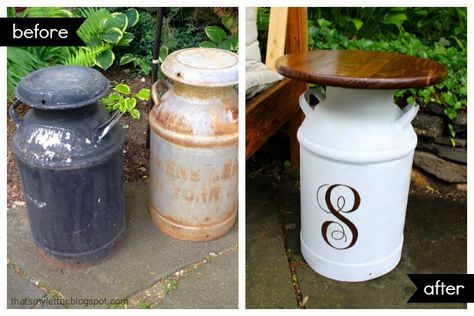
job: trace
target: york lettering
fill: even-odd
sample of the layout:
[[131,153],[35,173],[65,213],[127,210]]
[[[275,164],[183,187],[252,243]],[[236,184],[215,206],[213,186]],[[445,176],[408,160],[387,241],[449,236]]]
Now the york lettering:
[[188,202],[205,203],[217,202],[219,200],[220,190],[218,186],[213,186],[207,187],[201,187],[201,190],[197,191],[190,190],[185,188],[178,187],[174,187],[174,199],[183,199]]
[[68,31],[65,29],[60,29],[50,28],[52,29],[41,28],[39,23],[35,24],[34,28],[28,28],[22,29],[17,27],[15,23],[13,23],[13,39],[19,39],[23,38],[28,39],[50,39],[57,38],[66,39],[68,36]]

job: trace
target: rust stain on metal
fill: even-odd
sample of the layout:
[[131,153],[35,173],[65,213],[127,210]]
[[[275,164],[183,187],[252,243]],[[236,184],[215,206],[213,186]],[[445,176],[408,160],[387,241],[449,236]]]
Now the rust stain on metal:
[[182,114],[174,113],[158,109],[158,111],[153,111],[154,118],[158,124],[160,124],[163,128],[179,133],[187,135],[193,135],[194,131],[192,125],[188,121]]
[[209,113],[211,120],[213,134],[216,136],[227,135],[238,134],[238,122],[232,122],[229,120],[229,116],[227,112],[211,110]]
[[169,216],[155,208],[150,202],[149,204],[149,210],[152,221],[161,231],[177,239],[191,241],[208,241],[213,240],[225,234],[232,229],[236,221],[237,205],[235,201],[228,213],[227,211],[225,217],[220,219],[216,222],[195,223],[189,224],[184,221]]

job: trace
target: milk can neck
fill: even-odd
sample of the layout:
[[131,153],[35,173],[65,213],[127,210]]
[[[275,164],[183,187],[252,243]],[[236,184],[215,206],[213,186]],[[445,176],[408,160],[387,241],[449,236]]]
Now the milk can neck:
[[339,106],[343,107],[347,110],[353,109],[362,111],[366,110],[375,111],[382,111],[394,105],[393,100],[394,90],[384,90],[362,89],[351,89],[336,87],[332,87],[328,86],[326,89],[326,93],[327,101],[331,103],[334,106]]
[[174,90],[173,88],[175,94],[184,97],[198,99],[222,98],[235,93],[233,86],[219,87],[205,87],[186,84],[178,82],[175,82],[174,85]]

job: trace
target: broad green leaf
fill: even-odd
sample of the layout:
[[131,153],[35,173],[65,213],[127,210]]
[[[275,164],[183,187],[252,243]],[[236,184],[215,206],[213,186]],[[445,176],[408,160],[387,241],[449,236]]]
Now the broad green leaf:
[[151,70],[151,66],[149,62],[144,58],[138,58],[136,61],[138,65],[144,74],[147,75],[149,74]]
[[362,26],[364,24],[363,21],[362,21],[359,19],[353,18],[355,19],[351,19],[352,22],[357,31],[359,31],[359,30]]
[[112,109],[115,110],[119,109],[120,105],[120,103],[118,102],[116,103],[115,103]]
[[111,93],[108,98],[112,100],[116,101],[120,99],[120,95],[117,93]]
[[120,40],[117,45],[122,46],[128,46],[133,39],[135,38],[134,34],[133,34],[129,32],[123,32],[122,38]]
[[125,13],[128,19],[128,27],[132,27],[136,25],[138,23],[139,19],[139,14],[137,10],[133,8],[129,8]]
[[105,41],[110,43],[117,44],[121,39],[123,34],[121,30],[118,28],[110,28],[105,34],[101,34],[99,37]]
[[102,33],[105,33],[109,30],[113,28],[117,28],[121,29],[122,24],[121,21],[112,15],[111,16],[104,18],[103,22],[102,20],[102,25],[101,27]]
[[116,102],[110,98],[110,96],[106,98],[104,98],[101,100],[103,104],[104,103],[107,106],[113,105]]
[[100,54],[100,55],[96,57],[95,64],[99,66],[101,68],[105,70],[109,68],[112,65],[115,58],[115,56],[112,50],[108,49]]
[[128,25],[128,19],[127,15],[123,13],[115,12],[116,13],[112,13],[112,16],[119,22],[117,22],[119,26],[118,27],[123,31],[125,31],[127,29]]
[[135,108],[136,104],[136,99],[134,98],[127,98],[126,97],[125,102],[127,106],[127,110],[130,111],[134,108]]
[[140,118],[140,112],[136,109],[132,109],[130,112],[130,113],[132,117],[133,118],[137,120],[141,119]]
[[231,39],[227,39],[225,40],[217,46],[220,46],[218,47],[229,51],[231,51],[233,50],[233,48],[232,40]]
[[159,60],[161,63],[165,60],[169,53],[169,48],[166,46],[161,46],[160,49],[159,56]]
[[121,58],[119,64],[120,65],[124,65],[134,61],[138,58],[137,57],[131,54],[124,54]]
[[114,90],[122,94],[126,95],[130,94],[130,90],[129,86],[128,86],[124,84],[117,84],[119,85],[115,86]]
[[124,103],[126,102],[122,103],[121,103],[119,107],[119,110],[123,113],[125,113],[127,110],[127,105]]
[[226,32],[221,28],[218,26],[208,26],[204,28],[206,34],[211,41],[215,43],[221,43],[227,36]]
[[383,23],[387,24],[391,24],[395,25],[400,28],[405,20],[407,20],[407,16],[403,13],[396,13],[398,14],[393,14],[385,16],[383,20]]
[[141,100],[146,101],[150,98],[150,90],[145,88],[143,89],[142,89],[138,92],[136,96]]
[[324,19],[325,18],[321,18],[317,20],[319,26],[322,27],[328,27],[332,25],[333,24],[329,21]]
[[202,48],[217,48],[217,45],[214,43],[210,41],[204,41],[199,44],[199,46]]

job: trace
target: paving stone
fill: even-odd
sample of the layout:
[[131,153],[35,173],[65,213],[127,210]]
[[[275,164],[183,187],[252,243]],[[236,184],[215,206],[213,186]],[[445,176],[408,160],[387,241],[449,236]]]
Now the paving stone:
[[[416,289],[407,276],[408,273],[466,273],[466,241],[459,240],[454,242],[445,241],[432,243],[425,243],[403,250],[401,260],[397,267],[387,274],[376,279],[355,283],[335,281],[324,277],[315,272],[308,265],[300,266],[296,268],[300,286],[303,296],[308,296],[307,308],[439,308],[466,308],[466,304],[456,303],[449,304],[423,303],[406,303]],[[450,249],[451,258],[446,258],[446,249]]]
[[247,180],[247,206],[246,212],[247,216],[246,223],[247,236],[246,247],[246,307],[251,309],[258,308],[297,308],[297,304],[284,246],[284,241],[282,227],[279,218],[278,211],[271,199],[272,180],[268,178],[255,178]]
[[230,250],[217,257],[211,257],[210,261],[199,267],[189,275],[178,281],[177,288],[166,296],[157,308],[199,309],[203,308],[208,309],[234,309],[238,308],[238,250]]
[[[417,240],[421,242],[448,239],[465,238],[467,227],[467,222],[466,215],[467,205],[465,199],[457,199],[455,203],[452,199],[444,198],[436,198],[436,195],[415,193],[410,195],[408,201],[406,216],[405,234],[410,236],[410,233],[417,236]],[[405,235],[405,240],[408,238]]]
[[148,197],[148,185],[143,182],[125,184],[127,229],[124,239],[116,254],[105,262],[96,266],[81,270],[68,270],[58,269],[47,264],[35,255],[30,235],[29,226],[24,208],[18,208],[8,211],[8,240],[7,253],[12,262],[24,270],[30,279],[38,281],[59,292],[66,298],[127,298],[130,294],[147,287],[177,270],[201,259],[211,252],[217,252],[229,248],[237,242],[237,227],[233,228],[228,234],[217,240],[208,242],[189,242],[175,240],[161,233],[152,223],[149,216],[147,207]]
[[7,302],[7,309],[18,309],[33,308],[44,296],[45,298],[46,293],[38,288],[33,284],[10,268],[7,268],[7,289],[8,293]]

